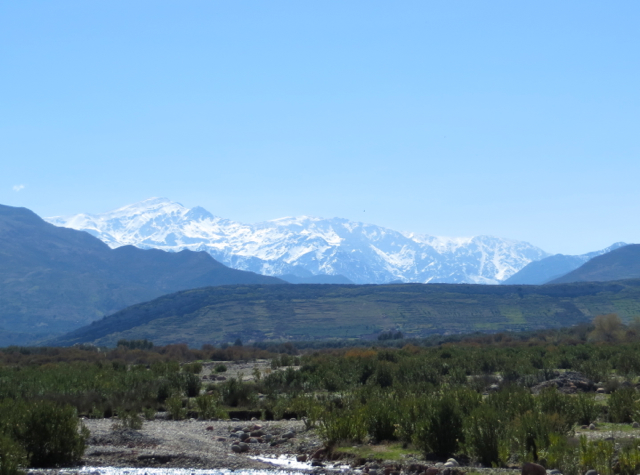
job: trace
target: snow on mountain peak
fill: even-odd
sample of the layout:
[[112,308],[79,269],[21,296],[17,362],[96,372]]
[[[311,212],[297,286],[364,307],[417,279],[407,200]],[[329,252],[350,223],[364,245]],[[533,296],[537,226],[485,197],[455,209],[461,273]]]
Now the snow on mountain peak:
[[80,214],[75,216],[45,218],[53,224],[87,231],[113,247],[130,244],[143,248],[156,248],[172,251],[187,249],[209,252],[214,258],[231,267],[271,275],[342,274],[357,283],[381,283],[397,280],[409,282],[441,282],[498,283],[512,275],[530,262],[548,256],[545,252],[527,243],[488,236],[459,238],[439,237],[399,232],[370,224],[349,221],[342,218],[327,219],[309,216],[285,217],[252,225],[240,223],[217,217],[200,207],[189,208],[165,198],[152,198],[97,215]]

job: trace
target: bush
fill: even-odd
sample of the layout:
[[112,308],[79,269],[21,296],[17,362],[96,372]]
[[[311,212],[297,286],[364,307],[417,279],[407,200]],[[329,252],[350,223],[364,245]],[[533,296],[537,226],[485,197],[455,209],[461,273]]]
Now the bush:
[[0,475],[24,475],[20,468],[26,465],[26,455],[24,449],[13,440],[6,435],[0,434]]
[[351,441],[358,442],[362,441],[366,434],[366,425],[361,407],[354,399],[340,402],[340,407],[335,405],[324,412],[318,419],[318,433],[327,446],[331,446],[340,441]]
[[232,378],[220,385],[220,392],[222,396],[223,403],[228,406],[234,407],[251,405],[256,400],[256,393],[254,385],[242,382],[240,379]]
[[569,441],[566,437],[556,434],[550,434],[550,446],[544,455],[547,460],[547,467],[557,469],[564,475],[578,475],[581,473],[579,460],[579,447],[570,443],[575,441],[575,439]]
[[595,399],[595,395],[591,393],[580,393],[573,400],[575,419],[577,423],[582,425],[586,425],[596,420],[601,410]]
[[224,410],[220,407],[220,403],[219,398],[211,395],[201,395],[196,398],[196,404],[198,408],[199,414],[200,419],[204,419],[206,420],[216,418],[225,418],[227,415]]
[[638,410],[637,394],[634,388],[630,387],[622,387],[611,394],[608,401],[610,421],[619,423],[632,422],[636,417]]
[[464,439],[462,414],[456,401],[445,393],[434,399],[431,405],[431,409],[422,419],[418,421],[416,431],[414,437],[414,442],[423,452],[426,455],[432,452],[439,458],[446,458],[452,456],[458,449],[460,444]]
[[143,421],[139,414],[136,410],[121,408],[120,407],[117,411],[119,421],[114,426],[115,430],[122,429],[127,429],[140,430],[143,425]]
[[174,420],[183,420],[186,416],[186,411],[183,407],[182,399],[178,396],[174,396],[166,400],[167,411],[169,412],[170,417]]
[[501,420],[500,413],[494,408],[486,404],[483,404],[473,411],[466,422],[466,440],[472,454],[476,456],[484,466],[489,467],[502,465],[508,456],[506,421]]
[[196,397],[200,392],[202,384],[198,376],[192,373],[187,373],[186,375],[184,387],[186,397]]
[[193,362],[195,363],[187,363],[182,366],[182,370],[183,372],[190,373],[196,375],[200,374],[202,371],[203,367],[202,363],[198,362]]
[[[80,422],[74,409],[70,406],[62,406],[49,401],[32,401],[32,402],[5,400],[0,405],[0,433],[13,440],[25,453],[27,462],[30,467],[56,467],[70,464],[80,459],[83,455],[88,431]],[[8,467],[12,464],[7,462]]]
[[363,416],[368,434],[375,441],[391,440],[395,439],[396,425],[398,421],[397,404],[391,397],[382,395],[377,395],[370,399],[363,408]]
[[215,373],[222,373],[227,371],[227,366],[223,364],[217,364],[214,368]]

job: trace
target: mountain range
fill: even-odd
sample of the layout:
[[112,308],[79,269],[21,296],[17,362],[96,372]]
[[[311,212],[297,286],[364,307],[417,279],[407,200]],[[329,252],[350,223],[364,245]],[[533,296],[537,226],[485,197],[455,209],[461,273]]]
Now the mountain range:
[[336,218],[327,219],[303,216],[283,218],[256,224],[244,224],[215,216],[201,207],[188,208],[164,198],[153,198],[106,213],[94,215],[84,214],[46,218],[51,224],[85,231],[97,237],[113,248],[130,245],[145,249],[206,251],[217,260],[232,268],[273,276],[282,276],[289,281],[299,279],[321,283],[313,276],[342,276],[330,282],[351,282],[359,284],[396,282],[497,284],[507,279],[528,264],[549,256],[546,252],[526,242],[487,236],[464,238],[449,238],[394,231],[383,227]]
[[172,253],[154,249],[145,250],[132,246],[123,246],[113,250],[100,240],[85,232],[54,226],[44,221],[30,210],[0,205],[0,314],[0,346],[31,343],[39,339],[69,331],[136,303],[150,300],[165,294],[192,288],[230,284],[283,284],[282,279],[231,269],[216,261],[208,253],[187,251]]

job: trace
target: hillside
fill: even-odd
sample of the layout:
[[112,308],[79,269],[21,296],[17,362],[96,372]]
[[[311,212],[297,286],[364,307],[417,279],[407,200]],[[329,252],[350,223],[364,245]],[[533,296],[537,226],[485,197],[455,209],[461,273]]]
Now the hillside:
[[574,270],[595,257],[610,252],[627,244],[622,242],[618,242],[604,249],[580,255],[570,255],[556,254],[528,264],[522,269],[501,283],[507,285],[542,285],[562,276]]
[[305,278],[315,275],[340,275],[357,284],[383,284],[393,281],[431,283],[469,283],[498,284],[531,262],[546,257],[547,253],[529,243],[490,236],[479,236],[463,238],[438,237],[413,233],[405,233],[375,225],[338,218],[322,218],[306,216],[282,218],[255,224],[245,224],[216,216],[201,207],[188,208],[164,198],[153,198],[98,215],[81,214],[73,216],[46,218],[53,224],[89,232],[114,248],[125,245],[174,251],[186,249],[209,252],[215,259],[233,268],[274,276],[289,275]]
[[631,279],[640,278],[640,244],[632,244],[617,249],[610,252],[594,258],[587,262],[577,269],[549,283],[589,282],[600,282],[627,279]]
[[160,344],[184,342],[194,346],[232,341],[239,337],[244,341],[374,337],[383,330],[400,330],[407,336],[423,336],[434,333],[536,329],[571,325],[590,320],[598,314],[617,312],[623,319],[640,313],[640,279],[622,282],[570,284],[538,286],[493,286],[458,284],[404,284],[355,286],[351,285],[245,286],[210,287],[180,292],[128,308],[48,343],[66,345],[82,342],[92,342],[103,345],[113,345],[120,339],[148,339]]
[[172,253],[156,250],[144,250],[131,246],[124,246],[114,250],[88,233],[54,226],[44,221],[28,209],[0,206],[0,295],[0,346],[23,344],[51,335],[64,333],[136,303],[147,301],[164,294],[197,287],[228,284],[256,284],[283,283],[278,279],[231,269],[216,261],[208,253],[187,251]]

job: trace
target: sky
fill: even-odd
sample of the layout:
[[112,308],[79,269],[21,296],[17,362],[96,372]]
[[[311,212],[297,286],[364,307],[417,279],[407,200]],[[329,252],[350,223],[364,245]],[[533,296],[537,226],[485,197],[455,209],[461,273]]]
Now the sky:
[[284,1],[54,1],[0,1],[0,204],[26,207],[43,216],[104,212],[151,197],[166,197],[189,207],[200,205],[219,217],[250,223],[287,216],[341,217],[406,231],[442,236],[490,235],[527,241],[551,253],[579,254],[603,248],[617,241],[640,242],[640,1],[546,1]]

